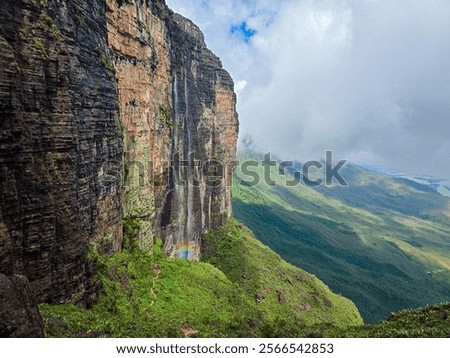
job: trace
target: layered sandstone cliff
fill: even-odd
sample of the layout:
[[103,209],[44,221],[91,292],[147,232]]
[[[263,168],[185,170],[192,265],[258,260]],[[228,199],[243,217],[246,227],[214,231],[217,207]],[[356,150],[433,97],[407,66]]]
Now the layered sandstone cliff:
[[230,215],[231,205],[230,183],[237,137],[236,99],[231,78],[222,67],[220,60],[207,49],[201,32],[192,22],[170,11],[162,0],[92,0],[4,0],[0,12],[0,273],[26,275],[39,301],[88,303],[99,289],[92,278],[96,267],[86,258],[89,248],[108,254],[122,249],[124,218],[139,221],[139,243],[143,249],[150,250],[155,237],[162,237],[168,255],[196,260],[200,255],[202,235],[212,228],[222,225]]
[[[125,127],[126,168],[125,216],[141,219],[139,240],[143,249],[148,249],[155,233],[164,239],[166,252],[170,255],[192,259],[199,258],[201,237],[211,228],[223,224],[230,215],[231,203],[230,187],[232,163],[235,159],[235,151],[237,136],[237,116],[235,110],[236,101],[231,78],[223,68],[219,59],[208,50],[199,28],[190,21],[170,11],[163,2],[121,2],[107,0],[108,40],[111,49],[112,65],[116,70],[121,118]],[[212,183],[212,177],[219,177],[217,183]]]

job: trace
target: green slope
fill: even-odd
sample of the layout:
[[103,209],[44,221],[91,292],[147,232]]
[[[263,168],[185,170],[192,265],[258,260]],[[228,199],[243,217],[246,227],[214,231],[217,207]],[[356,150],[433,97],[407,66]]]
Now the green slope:
[[183,337],[186,332],[194,332],[197,337],[265,337],[306,335],[318,325],[327,325],[342,329],[363,324],[362,320],[354,304],[341,296],[333,294],[323,283],[313,276],[285,262],[276,254],[256,240],[251,232],[232,219],[226,226],[209,234],[205,240],[205,255],[202,262],[195,263],[179,260],[169,260],[162,252],[158,244],[152,254],[143,253],[135,247],[110,257],[93,255],[99,266],[99,278],[105,289],[97,304],[88,310],[70,305],[40,305],[46,326],[46,335],[52,337]]
[[331,330],[327,332],[321,332],[326,336],[331,337],[354,338],[450,338],[450,303],[412,310],[408,310],[392,314],[387,321],[382,322],[378,324],[361,326],[345,330]]
[[[253,187],[239,184],[242,179],[249,180],[240,171],[236,171],[233,189],[233,207],[235,216],[252,230],[257,238],[270,247],[289,262],[315,274],[335,291],[341,293],[355,302],[366,321],[373,322],[385,319],[391,312],[447,301],[450,297],[450,226],[448,222],[448,200],[435,199],[436,194],[377,174],[377,184],[373,185],[373,179],[358,171],[350,180],[350,187],[342,189],[314,189],[304,185],[288,188],[283,185],[290,175],[279,172],[278,168],[272,168],[271,175],[278,184],[273,187],[263,184]],[[263,178],[263,169],[261,165],[257,170]],[[355,188],[356,183],[360,183],[359,187]],[[387,196],[393,200],[385,200]],[[397,198],[403,198],[403,203]]]

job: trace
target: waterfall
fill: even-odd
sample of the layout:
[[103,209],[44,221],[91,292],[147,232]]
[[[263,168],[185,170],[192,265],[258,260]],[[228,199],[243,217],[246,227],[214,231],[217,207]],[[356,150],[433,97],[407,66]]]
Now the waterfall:
[[173,238],[174,251],[174,255],[180,258],[187,259],[187,249],[186,251],[187,244],[185,239],[183,217],[186,217],[186,209],[184,203],[185,190],[181,180],[179,162],[182,159],[180,153],[179,133],[180,123],[180,105],[179,100],[178,77],[176,70],[174,72],[173,92],[174,120],[173,143],[174,141],[173,150],[173,175],[175,196],[176,204],[178,207],[176,226],[176,233],[181,236]]
[[[179,106],[178,83],[177,74],[175,70],[174,73],[173,91],[174,111],[174,130],[173,134],[174,148],[174,156],[179,156],[179,143],[178,139],[179,135],[178,133],[179,129]],[[173,167],[174,173],[175,189],[178,190],[179,184],[179,167],[176,165]]]
[[[182,73],[184,84],[179,86],[179,75],[175,69],[173,76],[173,102],[174,114],[173,147],[174,163],[173,167],[174,193],[174,204],[178,206],[178,219],[177,217],[175,232],[177,236],[173,236],[170,247],[174,256],[183,259],[193,260],[197,258],[199,249],[199,237],[197,225],[197,216],[195,212],[195,187],[194,183],[195,177],[194,153],[192,140],[193,120],[190,116],[188,78],[188,72],[184,67]],[[185,162],[183,170],[180,170],[180,160]],[[183,95],[180,99],[180,89],[184,91]],[[182,113],[183,107],[180,108],[180,100],[182,101],[181,106],[184,106],[184,113]],[[180,134],[180,128],[184,131]]]
[[194,193],[194,154],[192,150],[192,143],[191,128],[192,124],[189,117],[188,85],[187,84],[187,72],[184,68],[184,79],[185,113],[185,128],[187,135],[187,159],[188,163],[187,172],[187,215],[186,234],[189,248],[188,259],[193,259],[195,255],[195,251],[196,241],[195,224]]

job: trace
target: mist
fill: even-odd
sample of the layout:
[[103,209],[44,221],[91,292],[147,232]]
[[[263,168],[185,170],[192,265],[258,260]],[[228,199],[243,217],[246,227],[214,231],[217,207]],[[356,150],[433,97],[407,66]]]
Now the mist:
[[450,151],[450,14],[450,2],[442,0],[424,1],[352,0],[332,1],[229,1],[169,0],[169,6],[198,23],[204,32],[209,46],[220,56],[235,80],[241,126],[241,137],[251,135],[261,150],[273,152],[287,160],[296,159],[303,161],[322,158],[327,150],[333,150],[335,158],[367,163],[394,169],[403,173],[427,175],[450,179],[450,167],[447,162]]

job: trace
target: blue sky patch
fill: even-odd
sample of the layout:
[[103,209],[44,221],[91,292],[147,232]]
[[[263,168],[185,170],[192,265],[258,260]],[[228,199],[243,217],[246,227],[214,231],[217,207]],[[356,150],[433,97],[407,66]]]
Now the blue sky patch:
[[256,34],[256,30],[248,27],[248,25],[246,21],[245,21],[240,24],[234,25],[233,25],[230,30],[231,33],[240,36],[245,43],[248,43],[252,37]]

